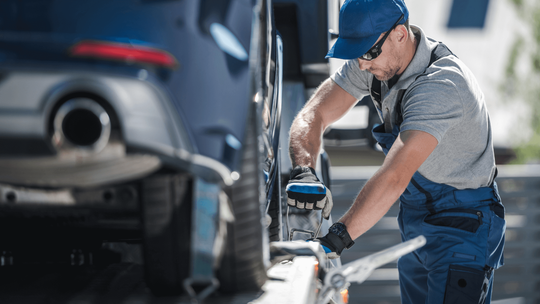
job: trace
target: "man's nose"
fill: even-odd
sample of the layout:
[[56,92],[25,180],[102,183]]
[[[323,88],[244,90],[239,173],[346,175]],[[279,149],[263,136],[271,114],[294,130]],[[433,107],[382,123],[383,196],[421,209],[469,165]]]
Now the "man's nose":
[[358,60],[359,66],[361,70],[367,70],[371,64],[371,62],[370,61],[362,60],[358,58]]

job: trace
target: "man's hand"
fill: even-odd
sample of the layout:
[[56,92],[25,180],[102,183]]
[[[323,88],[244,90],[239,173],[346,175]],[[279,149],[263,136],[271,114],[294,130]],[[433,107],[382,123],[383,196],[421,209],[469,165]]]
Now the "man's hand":
[[314,168],[297,166],[291,172],[289,181],[286,190],[288,197],[288,205],[301,209],[309,209],[322,210],[322,214],[325,219],[329,219],[330,214],[333,204],[331,193],[317,177]]
[[329,231],[326,236],[314,239],[313,241],[319,242],[327,254],[327,258],[334,259],[339,257],[341,253],[345,248],[348,249],[354,245],[354,242],[351,238],[347,230],[345,225],[339,222],[335,222],[329,229]]

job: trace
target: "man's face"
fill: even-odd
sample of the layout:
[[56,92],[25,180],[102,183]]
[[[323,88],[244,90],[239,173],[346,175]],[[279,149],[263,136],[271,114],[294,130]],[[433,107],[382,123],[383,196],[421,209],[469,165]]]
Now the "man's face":
[[[359,66],[361,70],[366,70],[375,76],[378,80],[382,81],[386,81],[390,79],[398,73],[399,69],[398,57],[394,45],[392,38],[392,32],[388,37],[384,43],[381,48],[382,51],[378,57],[370,61],[364,60],[358,57]],[[384,35],[385,34],[381,34],[381,35],[375,44],[377,44]]]

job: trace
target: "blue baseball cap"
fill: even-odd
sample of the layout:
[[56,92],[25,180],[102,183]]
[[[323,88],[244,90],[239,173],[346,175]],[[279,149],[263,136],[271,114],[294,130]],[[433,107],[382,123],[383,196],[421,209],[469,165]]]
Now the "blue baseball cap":
[[408,10],[403,0],[346,0],[342,6],[340,11],[339,22],[339,37],[328,53],[325,58],[329,58],[352,59],[360,57],[368,51],[375,43],[382,34],[390,29],[403,14],[404,16],[400,24],[405,23],[409,16]]

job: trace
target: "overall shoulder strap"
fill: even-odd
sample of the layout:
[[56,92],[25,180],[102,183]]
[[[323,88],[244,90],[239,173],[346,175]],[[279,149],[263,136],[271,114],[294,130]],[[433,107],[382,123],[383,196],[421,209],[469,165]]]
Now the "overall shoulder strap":
[[[434,62],[442,58],[447,56],[454,55],[444,43],[438,42],[437,46],[432,50],[429,63],[426,69],[430,67]],[[380,109],[381,107],[382,98],[381,93],[381,82],[375,77],[373,77],[372,84],[370,90],[372,99],[376,102]],[[401,105],[403,97],[405,94],[406,90],[399,90],[397,100],[395,106],[398,116],[396,122],[399,126],[403,120],[402,116]],[[423,73],[416,77],[416,79],[425,74]]]
[[444,43],[438,41],[438,45],[432,50],[430,60],[428,65],[426,69],[430,67],[434,62],[444,57],[452,55],[456,57]]
[[378,106],[379,109],[381,109],[381,81],[379,81],[374,75],[373,78],[372,84],[370,90],[373,101],[375,101]]
[[[451,55],[455,56],[443,42],[439,42],[437,46],[433,49],[431,53],[430,60],[426,69],[432,65],[433,63],[441,58]],[[370,90],[372,98],[380,105],[382,100],[381,93],[381,82],[375,77],[373,77],[372,84]],[[420,74],[417,78],[419,77],[425,74]]]

